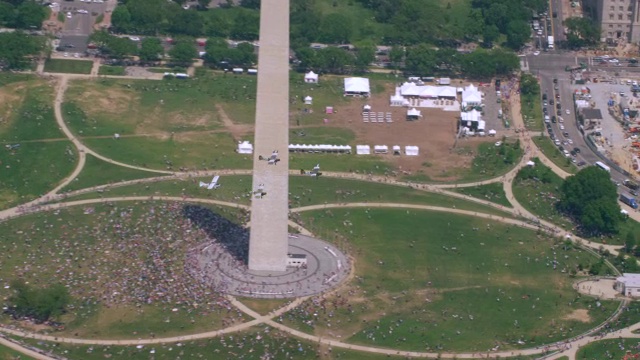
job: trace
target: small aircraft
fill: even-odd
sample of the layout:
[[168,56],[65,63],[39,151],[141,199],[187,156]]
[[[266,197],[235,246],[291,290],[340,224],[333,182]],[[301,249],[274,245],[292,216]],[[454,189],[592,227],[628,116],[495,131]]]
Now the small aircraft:
[[259,184],[257,190],[253,191],[253,194],[257,197],[255,198],[260,198],[260,199],[267,195],[267,194],[264,190],[264,184]]
[[199,181],[199,186],[202,187],[206,187],[208,190],[215,189],[219,188],[221,185],[217,183],[220,177],[221,176],[215,175],[210,183],[200,182]]
[[274,150],[271,155],[270,157],[266,158],[261,155],[259,156],[259,160],[267,160],[269,165],[276,165],[280,160],[278,157],[278,150]]
[[306,171],[303,169],[301,169],[301,174],[304,175],[315,177],[318,177],[322,175],[321,171],[320,173],[320,167],[318,163],[311,171]]

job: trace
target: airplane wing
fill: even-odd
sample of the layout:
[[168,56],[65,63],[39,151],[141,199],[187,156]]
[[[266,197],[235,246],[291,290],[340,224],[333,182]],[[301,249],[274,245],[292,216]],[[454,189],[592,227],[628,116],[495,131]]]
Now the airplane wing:
[[218,181],[220,177],[221,176],[217,175],[213,177],[212,182],[215,185],[217,185]]
[[313,170],[319,171],[320,170],[320,166],[318,163],[314,168]]

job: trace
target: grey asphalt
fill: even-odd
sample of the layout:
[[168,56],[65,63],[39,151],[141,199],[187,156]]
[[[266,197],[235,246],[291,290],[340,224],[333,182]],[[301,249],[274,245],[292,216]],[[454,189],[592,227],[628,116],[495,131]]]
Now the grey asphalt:
[[[115,0],[109,0],[102,3],[86,2],[76,1],[61,1],[61,10],[65,15],[65,20],[63,29],[60,34],[61,36],[60,41],[61,47],[68,44],[73,45],[73,48],[69,48],[65,51],[72,53],[79,53],[83,54],[87,49],[87,45],[89,36],[93,31],[93,27],[97,14],[103,14],[107,8],[113,9],[116,3]],[[81,9],[90,12],[87,14],[83,14],[76,12]],[[71,18],[66,17],[68,12],[71,12]],[[95,12],[96,16],[92,16]]]

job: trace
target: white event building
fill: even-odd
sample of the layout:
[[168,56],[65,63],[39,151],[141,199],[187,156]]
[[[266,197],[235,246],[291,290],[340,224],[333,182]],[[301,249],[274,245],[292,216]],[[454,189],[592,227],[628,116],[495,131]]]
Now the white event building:
[[640,274],[630,273],[623,273],[623,276],[616,278],[616,282],[614,286],[615,289],[625,296],[634,297],[640,297]]

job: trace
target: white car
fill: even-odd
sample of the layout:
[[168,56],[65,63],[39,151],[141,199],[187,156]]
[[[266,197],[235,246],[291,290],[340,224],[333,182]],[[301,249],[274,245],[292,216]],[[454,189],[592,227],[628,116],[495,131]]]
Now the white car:
[[564,121],[564,120],[560,115],[558,118],[558,122],[561,123],[565,122]]
[[570,110],[568,109],[566,109],[565,112],[566,115],[570,115]]
[[619,63],[619,60],[614,58],[611,59],[607,61],[611,62],[609,63]]
[[140,41],[140,38],[136,36],[131,36],[128,38],[132,41]]
[[571,145],[573,144],[573,141],[571,139],[567,139],[567,143]]
[[66,16],[68,17],[66,18],[71,18],[72,17],[72,13],[71,12],[67,12]]
[[555,143],[556,146],[560,146],[561,144],[560,140],[558,140],[556,139],[554,143]]
[[69,55],[69,53],[65,52],[63,56],[66,57],[70,56]]
[[80,58],[80,54],[78,53],[74,53],[73,57],[76,58]]
[[560,124],[559,126],[560,130],[564,130],[565,129],[564,125]]
[[82,14],[88,14],[88,11],[83,9],[80,9],[76,11],[79,13]]
[[538,56],[540,53],[540,51],[537,51],[533,52],[534,57],[535,56]]

